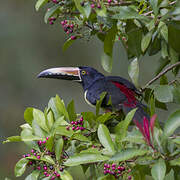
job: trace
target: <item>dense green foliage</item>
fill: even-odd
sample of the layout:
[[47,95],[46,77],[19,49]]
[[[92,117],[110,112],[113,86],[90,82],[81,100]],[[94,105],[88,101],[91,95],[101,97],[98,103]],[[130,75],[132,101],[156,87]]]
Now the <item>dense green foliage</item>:
[[[27,123],[21,126],[22,131],[20,136],[9,137],[5,142],[15,142],[22,141],[30,147],[31,152],[24,155],[15,166],[15,174],[17,178],[24,173],[27,166],[33,167],[31,174],[27,176],[26,180],[46,179],[60,179],[65,180],[78,179],[73,170],[74,169],[79,172],[80,179],[96,179],[101,180],[112,179],[134,179],[139,180],[148,178],[157,180],[180,179],[180,137],[178,129],[180,126],[180,109],[178,109],[165,120],[158,119],[155,114],[157,113],[157,107],[167,111],[167,103],[175,103],[180,104],[180,88],[178,76],[179,68],[180,42],[179,44],[180,30],[180,5],[179,1],[157,0],[114,1],[84,0],[38,0],[36,4],[36,11],[43,6],[48,8],[44,18],[45,22],[51,24],[60,23],[66,33],[69,37],[64,45],[63,50],[65,50],[79,39],[84,38],[88,40],[91,36],[96,36],[103,42],[104,50],[102,57],[102,65],[106,71],[110,72],[112,68],[113,50],[114,43],[118,41],[122,42],[127,53],[129,59],[133,59],[128,68],[129,75],[134,84],[139,88],[139,58],[146,54],[152,56],[156,54],[161,54],[157,75],[153,80],[147,83],[145,87],[141,87],[143,100],[148,104],[151,119],[150,124],[145,118],[143,124],[133,123],[132,118],[136,110],[135,109],[128,113],[126,117],[120,115],[113,112],[101,113],[100,108],[102,99],[96,104],[96,113],[90,112],[83,112],[80,114],[76,114],[73,100],[66,108],[63,101],[58,96],[51,98],[44,112],[34,108],[27,108],[24,114],[24,118]],[[159,84],[152,85],[152,83],[160,78]],[[167,78],[166,73],[171,71],[171,78]],[[163,124],[158,123],[163,121]]]

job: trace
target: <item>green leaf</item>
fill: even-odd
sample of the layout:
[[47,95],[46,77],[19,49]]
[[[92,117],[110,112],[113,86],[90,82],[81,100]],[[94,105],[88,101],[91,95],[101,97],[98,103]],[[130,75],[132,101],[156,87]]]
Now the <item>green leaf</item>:
[[114,44],[117,31],[117,27],[114,25],[115,26],[111,26],[113,27],[108,31],[104,41],[104,55],[102,57],[102,63],[103,67],[107,72],[111,72],[112,68],[112,62],[113,48]]
[[47,23],[49,18],[55,14],[59,9],[60,5],[58,4],[55,5],[48,9],[46,13],[45,12],[44,20],[47,25]]
[[15,171],[15,176],[18,177],[19,177],[25,172],[27,163],[29,162],[27,159],[23,158],[21,159],[16,163],[14,171]]
[[18,142],[22,141],[21,138],[21,136],[10,136],[12,137],[8,137],[7,140],[3,141],[3,145],[4,143],[13,142]]
[[128,68],[128,73],[132,81],[136,86],[137,88],[138,86],[139,72],[139,67],[138,60],[136,57],[130,64]]
[[33,108],[27,108],[24,113],[24,118],[26,122],[30,125],[32,125],[33,117]]
[[61,114],[62,112],[62,116],[63,114],[68,120],[69,118],[69,117],[68,113],[64,104],[64,101],[61,99],[60,98],[57,94],[56,97],[56,103],[57,109],[58,109]]
[[59,126],[55,129],[55,133],[60,135],[65,136],[71,137],[73,134],[74,133],[71,129],[67,130],[66,127],[67,126]]
[[81,153],[70,157],[64,164],[66,166],[76,166],[81,164],[92,163],[105,161],[109,159],[109,157],[101,155],[102,154],[96,153]]
[[137,149],[131,148],[133,149],[127,149],[121,152],[116,153],[110,160],[111,161],[126,161],[126,160],[134,158],[138,156],[142,156],[146,154],[147,153],[149,152],[147,150]]
[[165,135],[167,136],[171,136],[178,127],[180,127],[180,110],[175,111],[177,112],[172,113],[169,117],[167,121],[165,121],[164,132]]
[[172,168],[171,171],[165,176],[164,180],[174,180],[174,170]]
[[128,6],[120,6],[118,7],[112,7],[108,9],[112,11],[116,11],[116,13],[111,17],[114,19],[122,20],[133,19],[141,19],[148,20],[148,18],[142,15],[138,15],[140,14],[133,8]]
[[36,170],[34,171],[25,178],[25,180],[38,180],[38,176],[39,178],[40,171]]
[[49,132],[49,130],[46,124],[46,120],[43,112],[39,110],[34,108],[33,111],[33,117],[35,121],[36,121],[39,126],[40,127],[47,132]]
[[100,9],[96,8],[95,10],[98,16],[102,17],[106,17],[107,15],[107,11],[105,6],[103,2],[99,1],[101,6],[101,8]]
[[32,134],[32,130],[28,129],[25,129],[21,131],[21,140],[25,142],[28,141],[42,140],[41,139],[42,137],[35,136]]
[[170,165],[175,166],[180,166],[180,158],[178,158],[170,161]]
[[172,88],[173,98],[173,102],[180,104],[180,85],[174,85]]
[[74,39],[73,41],[70,37],[69,39],[67,39],[65,43],[63,45],[63,52],[65,52],[73,43],[74,42],[76,41]]
[[175,52],[180,52],[180,40],[179,42],[180,34],[180,22],[178,21],[171,21],[168,25],[168,41],[171,47],[175,50],[177,51]]
[[105,71],[106,71],[110,73],[112,71],[112,67],[113,61],[112,56],[110,56],[105,53],[104,52],[101,56],[101,64]]
[[115,180],[115,176],[109,174],[98,178],[97,180]]
[[99,114],[99,113],[103,99],[104,99],[107,93],[106,92],[102,92],[100,96],[100,98],[101,99],[97,100],[96,105],[96,116],[100,115]]
[[152,167],[151,172],[152,176],[154,179],[155,180],[163,180],[165,176],[166,170],[166,165],[163,159],[159,159]]
[[118,138],[119,140],[123,140],[126,136],[128,127],[133,118],[135,113],[137,109],[133,109],[133,110],[129,112],[126,116],[125,120],[122,121],[118,123],[118,124],[115,128],[116,134],[118,134]]
[[41,130],[41,128],[35,120],[33,120],[32,125],[33,133],[36,134],[34,135],[38,137],[45,138],[46,136],[45,130],[44,132],[42,128]]
[[37,12],[43,5],[44,5],[49,1],[47,0],[38,0],[35,5],[35,8]]
[[150,4],[152,8],[155,15],[155,17],[158,13],[159,9],[158,3],[158,0],[150,0]]
[[157,100],[161,102],[167,103],[168,102],[172,102],[173,100],[172,88],[168,85],[157,85],[154,89],[154,94]]
[[100,124],[98,128],[98,137],[100,142],[106,149],[107,150],[111,153],[113,154],[115,151],[114,144],[111,137],[108,129],[104,124]]
[[143,37],[141,42],[141,46],[142,52],[145,52],[149,45],[151,41],[152,35],[153,32],[151,31],[149,32],[145,35]]
[[62,138],[59,138],[55,143],[55,149],[56,159],[59,160],[60,160],[61,155],[63,148],[64,142]]
[[90,141],[87,137],[80,133],[76,133],[74,134],[73,134],[71,138],[74,139],[81,141],[90,142]]
[[105,113],[99,116],[96,120],[98,122],[103,124],[104,123],[108,120],[111,119],[112,115],[111,117],[112,113],[110,112],[106,113]]
[[73,179],[71,175],[68,171],[64,170],[64,171],[60,173],[61,177],[61,180],[73,180]]
[[47,155],[43,155],[45,156],[41,157],[41,159],[39,159],[50,164],[53,164],[54,166],[55,163],[53,159],[52,160],[51,156]]
[[79,11],[82,15],[88,19],[91,13],[91,8],[89,3],[85,3],[83,8],[83,5],[82,7],[80,3],[84,1],[82,0],[74,0],[76,6]]
[[161,36],[163,37],[167,44],[168,42],[168,28],[166,24],[163,22],[161,20],[158,26],[158,28],[160,31]]
[[54,137],[52,136],[50,136],[46,142],[46,145],[45,145],[48,150],[52,152],[54,144]]
[[73,100],[68,104],[67,109],[69,116],[69,120],[72,121],[76,120],[77,116],[75,110],[74,101]]
[[135,57],[139,58],[142,53],[141,49],[142,33],[142,28],[138,28],[135,24],[131,22],[127,22],[126,31],[128,38],[126,43],[127,47],[128,57],[133,58],[131,57]]
[[54,123],[54,119],[53,112],[50,110],[47,115],[46,122],[48,129],[52,130],[50,129],[52,128]]

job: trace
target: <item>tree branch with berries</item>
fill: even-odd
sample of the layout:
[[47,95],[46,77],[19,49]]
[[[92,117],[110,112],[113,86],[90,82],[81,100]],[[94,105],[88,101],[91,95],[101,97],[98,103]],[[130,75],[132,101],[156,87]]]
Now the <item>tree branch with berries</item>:
[[[25,124],[20,126],[21,132],[19,136],[12,136],[7,138],[3,143],[14,142],[24,142],[29,148],[29,152],[21,154],[24,154],[15,166],[15,177],[21,177],[27,168],[31,171],[25,180],[34,179],[51,180],[96,179],[100,180],[117,179],[121,180],[152,179],[158,180],[169,179],[173,180],[180,179],[180,159],[179,155],[180,143],[179,129],[180,125],[180,109],[176,108],[166,119],[161,119],[158,115],[158,108],[165,112],[171,104],[175,105],[180,103],[179,63],[180,51],[180,2],[169,0],[133,0],[135,1],[118,0],[37,0],[35,7],[37,11],[43,7],[46,9],[44,20],[49,25],[59,24],[58,28],[62,28],[67,37],[62,48],[64,52],[71,46],[73,47],[73,43],[82,39],[90,40],[93,35],[102,42],[103,46],[101,61],[103,68],[108,72],[112,72],[113,56],[113,48],[115,43],[122,44],[129,60],[129,66],[127,70],[131,79],[135,86],[142,90],[138,101],[144,101],[147,105],[147,113],[151,115],[150,122],[145,117],[142,124],[138,124],[138,119],[132,119],[137,109],[134,109],[125,116],[122,112],[100,112],[99,102],[96,106],[96,113],[92,112],[83,112],[77,113],[75,110],[74,101],[72,101],[66,106],[60,96],[52,97],[44,111],[34,108],[27,108],[24,114]],[[144,86],[139,84],[139,66],[141,59],[145,55],[154,58],[155,54],[159,58],[156,71],[149,82]],[[76,172],[80,173],[80,177],[79,177]],[[98,101],[102,102],[103,98]]]

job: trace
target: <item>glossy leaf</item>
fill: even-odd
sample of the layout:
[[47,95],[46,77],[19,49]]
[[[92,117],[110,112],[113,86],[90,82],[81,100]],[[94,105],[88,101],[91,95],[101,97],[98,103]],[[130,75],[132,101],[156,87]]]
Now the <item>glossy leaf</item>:
[[122,20],[133,19],[142,19],[147,20],[149,19],[144,16],[140,15],[139,14],[134,8],[126,6],[120,6],[118,7],[114,7],[108,8],[112,11],[116,11],[116,13],[111,17],[114,19]]
[[133,118],[135,113],[137,109],[133,109],[133,110],[129,112],[126,116],[125,120],[122,121],[118,123],[118,124],[115,128],[116,134],[118,134],[118,138],[119,140],[123,140],[126,136],[128,127]]
[[82,7],[80,3],[84,1],[80,0],[72,0],[74,1],[76,6],[79,11],[84,17],[89,18],[91,12],[91,8],[89,3],[85,3],[83,8],[83,5]]
[[26,122],[30,125],[32,125],[33,117],[33,108],[27,108],[24,113],[24,118]]
[[170,165],[175,166],[180,166],[180,158],[178,158],[170,161]]
[[74,39],[73,41],[70,37],[69,39],[67,39],[65,43],[63,45],[63,52],[65,52],[73,43],[74,42],[76,41]]
[[104,43],[104,55],[102,57],[102,65],[104,69],[108,72],[111,72],[112,68],[112,62],[113,48],[116,35],[117,31],[117,27],[115,26],[113,26],[108,32],[105,38]]
[[32,125],[33,132],[35,136],[43,138],[42,137],[46,138],[44,137],[46,137],[46,133],[42,130],[44,129],[41,129],[41,128],[35,120],[33,120]]
[[171,114],[168,119],[165,123],[164,130],[164,134],[167,136],[171,136],[178,127],[180,127],[180,110],[177,110],[177,111]]
[[98,128],[98,137],[100,142],[109,152],[113,154],[115,151],[114,144],[111,137],[108,129],[104,124],[100,124]]
[[165,176],[164,180],[174,180],[174,170],[172,168],[171,171]]
[[25,178],[25,180],[38,180],[38,176],[39,178],[40,171],[36,170],[34,171]]
[[49,1],[47,0],[38,0],[35,5],[35,8],[37,12],[43,5],[44,5]]
[[71,137],[72,136],[74,132],[70,129],[71,130],[67,130],[65,126],[59,126],[55,129],[55,133],[60,135],[65,136]]
[[61,99],[60,98],[57,94],[56,96],[56,103],[57,109],[58,109],[61,114],[62,112],[62,116],[63,114],[68,120],[69,118],[69,116],[67,111],[63,100]]
[[4,143],[13,142],[18,142],[22,141],[21,138],[21,136],[10,136],[12,137],[8,137],[7,140],[3,141],[3,145]]
[[142,52],[145,52],[149,45],[151,41],[152,35],[152,31],[148,32],[145,36],[144,34],[144,37],[142,38],[141,45]]
[[155,15],[159,14],[158,13],[159,8],[158,5],[158,0],[150,0],[150,4],[152,8]]
[[48,128],[50,131],[53,126],[54,122],[54,116],[52,111],[50,110],[47,115],[46,122]]
[[73,100],[68,104],[67,109],[69,116],[69,120],[72,121],[76,120],[77,116],[75,110],[74,101]]
[[64,165],[69,166],[76,166],[82,164],[90,163],[99,162],[105,161],[109,159],[109,157],[105,156],[102,155],[98,153],[99,154],[93,153],[82,153],[72,156],[69,158],[68,159],[64,164]]
[[60,160],[61,155],[63,148],[64,142],[62,138],[59,138],[55,143],[55,151],[56,159],[59,160]]
[[18,177],[19,177],[25,172],[27,163],[29,162],[27,159],[23,158],[21,159],[16,163],[15,167],[14,171],[15,169],[15,176]]
[[46,120],[43,112],[39,110],[34,108],[33,111],[33,117],[35,121],[36,121],[39,126],[40,127],[47,132],[49,132],[49,130],[46,124]]
[[49,18],[55,14],[59,9],[60,5],[58,4],[55,5],[48,9],[44,17],[45,24],[46,23],[47,23]]
[[73,180],[73,179],[71,175],[68,171],[64,170],[64,171],[60,173],[61,177],[61,180]]
[[90,142],[90,141],[87,137],[80,133],[76,133],[74,134],[73,134],[71,138],[74,139],[81,141]]
[[139,67],[138,60],[136,57],[130,64],[128,68],[128,73],[132,81],[136,86],[137,88],[138,86],[139,72]]
[[154,179],[155,180],[163,180],[165,176],[166,170],[166,165],[163,159],[159,159],[152,167],[151,172],[152,176]]
[[50,164],[55,164],[54,160],[50,157],[52,156],[47,155],[43,155],[45,156],[41,157],[41,160]]
[[124,151],[116,153],[113,157],[112,155],[112,158],[109,160],[112,161],[126,161],[126,160],[134,158],[138,156],[142,156],[146,154],[147,153],[149,152],[147,150],[139,149],[135,149],[131,148],[133,149],[122,150]]
[[111,118],[112,113],[110,112],[106,113],[105,113],[99,116],[96,120],[98,122],[103,124],[104,123]]
[[48,137],[48,140],[46,140],[46,144],[45,145],[47,149],[51,152],[52,152],[54,144],[54,138],[55,137],[52,136]]
[[167,103],[168,102],[172,102],[173,100],[172,88],[168,85],[160,85],[156,86],[154,90],[154,94],[157,100],[161,102]]

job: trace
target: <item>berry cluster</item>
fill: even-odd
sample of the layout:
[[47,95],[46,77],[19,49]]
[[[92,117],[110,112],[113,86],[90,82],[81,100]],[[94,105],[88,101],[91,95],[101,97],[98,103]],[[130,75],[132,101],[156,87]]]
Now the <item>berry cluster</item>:
[[70,130],[70,128],[74,131],[82,130],[81,131],[85,130],[84,126],[83,128],[83,117],[82,117],[77,121],[71,121],[71,125],[66,127],[67,130]]
[[[123,174],[128,173],[132,170],[128,169],[126,172],[126,168],[123,166],[117,165],[114,163],[112,164],[104,164],[104,173],[105,175],[110,174],[114,176],[116,178],[120,178],[118,177],[125,175]],[[128,180],[130,180],[133,178],[130,176],[128,176]]]
[[[37,141],[37,143],[39,147],[40,151],[38,151],[34,149],[32,149],[30,153],[23,155],[24,158],[29,157],[33,157],[35,156],[38,160],[33,159],[29,159],[28,166],[34,167],[33,168],[34,170],[38,170],[41,171],[42,175],[44,175],[44,177],[49,177],[50,179],[51,180],[55,180],[55,179],[60,177],[60,173],[58,172],[62,172],[64,170],[64,166],[60,167],[54,166],[46,162],[42,161],[40,161],[41,159],[44,155],[48,155],[52,157],[51,158],[55,159],[55,154],[54,152],[50,152],[45,146],[49,138],[48,136],[45,141]],[[61,158],[63,159],[67,158],[67,156],[62,155]]]
[[49,24],[53,25],[56,19],[55,17],[51,17],[47,20],[49,20]]
[[[75,27],[74,23],[69,22],[71,21],[65,20],[60,22],[62,23],[61,24],[65,33],[68,35],[73,33],[75,29]],[[73,40],[77,39],[75,38],[77,37],[72,35],[71,38]]]

